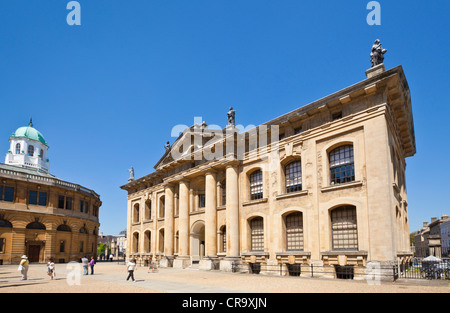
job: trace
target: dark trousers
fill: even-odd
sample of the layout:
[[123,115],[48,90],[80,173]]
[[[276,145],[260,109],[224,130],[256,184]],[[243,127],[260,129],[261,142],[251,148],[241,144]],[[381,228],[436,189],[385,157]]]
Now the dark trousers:
[[134,270],[129,270],[129,272],[128,270],[129,274],[127,278],[127,282],[128,281],[130,277],[133,281],[135,280],[134,277]]

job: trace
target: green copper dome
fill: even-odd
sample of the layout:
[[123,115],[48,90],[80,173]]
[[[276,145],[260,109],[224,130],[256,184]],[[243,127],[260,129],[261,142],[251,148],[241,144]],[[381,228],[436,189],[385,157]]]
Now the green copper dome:
[[18,128],[12,135],[12,137],[16,137],[27,138],[33,140],[39,141],[43,144],[47,146],[48,146],[46,141],[42,134],[37,130],[34,127],[30,119],[30,124],[31,125]]

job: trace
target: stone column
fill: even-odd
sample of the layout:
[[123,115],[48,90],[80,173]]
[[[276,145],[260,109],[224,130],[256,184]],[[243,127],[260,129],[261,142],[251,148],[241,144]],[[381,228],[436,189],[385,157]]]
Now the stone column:
[[182,180],[179,184],[179,255],[174,262],[174,268],[184,268],[190,265],[189,248],[189,181]]
[[231,271],[233,262],[240,261],[240,256],[239,219],[239,192],[238,169],[238,164],[229,164],[226,168],[226,226],[227,258],[220,263],[220,269],[226,271]]
[[165,205],[164,238],[164,252],[165,258],[161,262],[161,267],[171,267],[174,256],[174,186],[168,184],[165,188]]
[[200,262],[200,269],[214,269],[214,265],[218,262],[217,257],[217,204],[216,173],[213,171],[207,171],[205,179],[205,238],[205,254],[206,258]]

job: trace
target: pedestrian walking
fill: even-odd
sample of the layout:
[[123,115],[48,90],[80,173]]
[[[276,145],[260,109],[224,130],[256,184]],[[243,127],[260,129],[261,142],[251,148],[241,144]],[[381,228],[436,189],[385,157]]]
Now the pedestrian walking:
[[52,281],[56,275],[55,270],[55,264],[52,258],[49,258],[47,265],[47,273],[50,277]]
[[27,275],[29,264],[29,263],[28,259],[26,255],[23,255],[21,258],[21,262],[20,262],[18,270],[22,271],[21,272],[22,278],[22,280],[27,280]]
[[156,265],[151,255],[149,258],[148,265],[149,263],[148,273],[152,272],[156,272]]
[[128,281],[131,278],[133,282],[135,282],[134,273],[134,272],[136,268],[136,261],[134,258],[130,260],[127,266],[128,276],[126,280]]
[[83,269],[83,275],[88,275],[88,271],[89,261],[85,255],[81,260]]
[[94,270],[95,260],[93,256],[92,255],[90,262],[89,262],[91,270],[91,275],[95,274],[94,273]]

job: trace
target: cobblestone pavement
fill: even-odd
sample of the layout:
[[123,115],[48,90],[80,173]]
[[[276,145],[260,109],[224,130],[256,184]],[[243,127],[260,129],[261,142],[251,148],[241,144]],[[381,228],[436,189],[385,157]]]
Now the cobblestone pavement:
[[383,282],[379,285],[372,285],[364,281],[354,281],[319,278],[289,277],[282,277],[221,272],[217,271],[204,271],[196,269],[160,269],[154,273],[148,273],[148,269],[144,267],[138,267],[135,273],[136,282],[126,281],[127,273],[125,265],[114,262],[110,263],[99,263],[95,264],[94,275],[80,275],[81,267],[70,268],[65,264],[56,264],[56,277],[52,281],[46,274],[46,264],[31,264],[28,273],[28,280],[22,282],[20,273],[17,269],[17,265],[6,265],[0,266],[0,293],[450,293],[450,287],[447,281],[407,280],[399,280],[395,282]]

